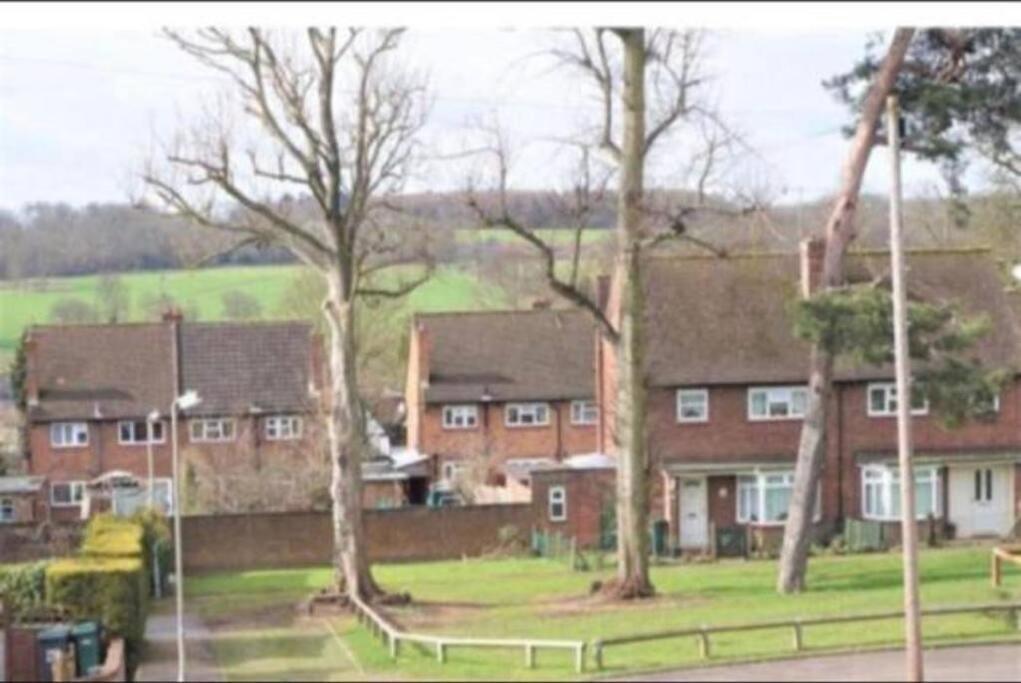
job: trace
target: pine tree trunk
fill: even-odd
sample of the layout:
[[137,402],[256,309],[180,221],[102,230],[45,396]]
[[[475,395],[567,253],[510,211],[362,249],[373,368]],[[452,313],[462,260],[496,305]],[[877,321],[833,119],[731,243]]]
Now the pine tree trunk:
[[617,30],[624,45],[623,133],[620,188],[618,197],[618,255],[615,273],[620,295],[620,306],[617,319],[620,336],[617,346],[618,368],[616,424],[614,437],[618,455],[617,492],[618,558],[617,578],[611,589],[616,597],[627,599],[651,596],[655,592],[649,578],[648,503],[649,472],[646,421],[644,294],[642,290],[640,241],[642,217],[645,117],[644,91],[645,49],[644,31],[640,29]]
[[[833,357],[827,350],[816,345],[812,348],[810,363],[810,386],[797,459],[791,500],[786,521],[776,589],[783,594],[804,590],[816,497],[826,452],[826,420],[827,408],[832,391]],[[877,127],[883,112],[886,98],[892,90],[904,61],[914,29],[898,29],[866,98],[845,165],[841,190],[826,226],[826,246],[819,286],[825,290],[843,285],[845,257],[849,245],[855,236],[855,212],[863,176],[875,141]]]
[[370,572],[363,534],[361,494],[361,459],[367,445],[364,416],[357,392],[353,298],[338,277],[329,276],[327,303],[325,313],[330,329],[329,342],[329,359],[331,392],[327,415],[330,457],[332,469],[331,486],[335,581],[339,592],[371,600],[382,594]]

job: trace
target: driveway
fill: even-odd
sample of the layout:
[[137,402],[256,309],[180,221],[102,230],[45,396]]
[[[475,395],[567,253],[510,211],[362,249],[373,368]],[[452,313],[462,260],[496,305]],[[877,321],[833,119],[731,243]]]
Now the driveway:
[[[146,624],[144,657],[136,673],[136,681],[177,681],[176,617],[174,611],[161,611],[150,614]],[[207,626],[194,614],[184,613],[185,650],[186,660],[185,664],[186,680],[218,682],[223,680],[211,648],[211,634]]]
[[[624,678],[619,680],[644,681],[875,681],[904,680],[905,659],[903,650],[827,656],[816,658],[677,670]],[[1021,681],[1021,643],[999,645],[939,648],[925,651],[925,680],[930,681]]]

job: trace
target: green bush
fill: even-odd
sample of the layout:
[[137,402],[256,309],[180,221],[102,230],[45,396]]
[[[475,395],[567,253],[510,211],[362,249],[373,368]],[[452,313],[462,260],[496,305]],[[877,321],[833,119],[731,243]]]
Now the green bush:
[[92,518],[87,525],[80,549],[82,555],[90,557],[143,557],[144,528],[140,523],[128,519],[120,518],[107,514],[103,514]]
[[161,588],[166,589],[166,578],[170,571],[173,554],[170,529],[164,515],[154,510],[142,510],[131,518],[141,526],[143,531],[142,542],[144,550],[144,561],[150,585],[151,591],[156,590],[153,581],[154,574],[152,566],[154,558],[158,560],[160,570]]
[[45,573],[48,562],[35,562],[6,565],[0,565],[0,595],[16,617],[31,614],[44,604],[45,588]]
[[148,602],[148,586],[140,557],[92,557],[85,556],[54,561],[46,567],[46,601],[50,606],[62,608],[73,619],[99,619],[107,632],[125,638],[129,671],[133,671],[143,642]]

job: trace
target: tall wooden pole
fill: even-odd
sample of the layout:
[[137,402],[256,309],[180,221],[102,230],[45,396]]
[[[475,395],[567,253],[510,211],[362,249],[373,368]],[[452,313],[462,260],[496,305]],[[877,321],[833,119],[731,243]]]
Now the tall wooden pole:
[[890,150],[892,184],[890,202],[890,234],[893,300],[895,361],[896,373],[898,449],[900,476],[906,654],[906,681],[923,681],[923,666],[919,601],[917,526],[915,510],[915,493],[912,460],[910,359],[908,351],[907,320],[902,228],[899,111],[896,96],[889,96],[887,100],[887,132]]

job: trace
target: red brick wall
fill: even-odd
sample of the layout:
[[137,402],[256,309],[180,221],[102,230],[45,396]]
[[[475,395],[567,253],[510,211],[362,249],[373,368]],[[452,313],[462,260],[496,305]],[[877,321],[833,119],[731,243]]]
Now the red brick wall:
[[509,458],[545,457],[558,459],[571,454],[589,453],[595,450],[596,425],[571,425],[570,401],[551,402],[549,425],[544,426],[514,427],[505,426],[504,403],[494,403],[487,406],[479,404],[479,425],[472,429],[444,429],[442,423],[442,405],[432,404],[427,406],[420,422],[422,437],[420,447],[422,452],[438,455],[440,462],[461,460],[481,456],[489,459],[492,468]]
[[[615,470],[569,470],[540,471],[532,473],[532,513],[536,527],[549,532],[558,532],[568,538],[574,537],[581,548],[598,546],[601,532],[600,518],[605,507],[614,505],[615,483]],[[549,489],[555,486],[564,486],[567,502],[567,515],[564,521],[552,521],[549,515]]]

